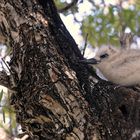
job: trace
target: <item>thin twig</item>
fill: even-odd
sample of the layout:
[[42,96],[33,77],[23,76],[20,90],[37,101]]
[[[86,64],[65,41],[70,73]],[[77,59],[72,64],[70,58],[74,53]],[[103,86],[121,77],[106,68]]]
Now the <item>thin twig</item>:
[[69,4],[64,7],[65,8],[59,9],[58,8],[58,12],[61,13],[65,12],[66,11],[72,7],[77,4],[78,0],[74,0]]
[[86,34],[84,47],[83,50],[83,54],[82,54],[84,57],[85,53],[85,52],[87,45],[88,34]]
[[1,59],[11,74],[11,71],[9,67],[3,58],[1,58]]

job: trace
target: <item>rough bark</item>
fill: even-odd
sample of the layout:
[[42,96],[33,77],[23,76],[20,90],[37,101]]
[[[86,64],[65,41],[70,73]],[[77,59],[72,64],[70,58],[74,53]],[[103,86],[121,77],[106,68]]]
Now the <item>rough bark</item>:
[[139,131],[140,108],[139,101],[140,97],[138,93],[132,89],[124,87],[117,87],[111,83],[101,80],[96,84],[94,83],[96,76],[89,66],[83,65],[78,63],[78,60],[83,58],[75,42],[65,27],[58,14],[55,6],[52,0],[11,0],[0,0],[0,42],[12,48],[11,62],[9,63],[10,69],[10,75],[7,79],[8,86],[12,90],[11,103],[14,106],[17,120],[17,122],[21,124],[22,130],[29,134],[30,139],[51,140],[55,139],[56,140],[62,139],[71,140],[93,140],[97,139],[106,140],[118,140],[122,139],[124,140],[133,139],[134,136],[139,137],[135,134]]

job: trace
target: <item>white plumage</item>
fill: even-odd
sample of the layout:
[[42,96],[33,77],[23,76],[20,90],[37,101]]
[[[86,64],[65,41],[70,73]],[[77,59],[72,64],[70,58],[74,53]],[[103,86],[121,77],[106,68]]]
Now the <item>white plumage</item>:
[[119,49],[112,47],[107,47],[103,48],[100,48],[95,57],[96,60],[98,60],[98,62],[97,64],[93,64],[94,62],[92,64],[92,60],[91,58],[89,62],[88,60],[86,61],[90,64],[91,63],[93,67],[98,68],[104,76],[107,79],[112,82],[117,84],[129,86],[134,85],[140,85],[140,50],[138,49]]

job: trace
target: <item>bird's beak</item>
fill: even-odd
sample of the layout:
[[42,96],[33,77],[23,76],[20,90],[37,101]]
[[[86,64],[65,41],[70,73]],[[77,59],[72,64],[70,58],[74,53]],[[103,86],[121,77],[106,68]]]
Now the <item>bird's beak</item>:
[[80,60],[80,63],[91,64],[97,64],[101,62],[100,60],[97,60],[93,58],[89,59]]

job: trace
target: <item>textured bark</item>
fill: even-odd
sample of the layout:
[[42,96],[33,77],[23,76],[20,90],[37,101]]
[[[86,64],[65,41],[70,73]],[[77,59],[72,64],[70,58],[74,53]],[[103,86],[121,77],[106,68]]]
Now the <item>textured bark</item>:
[[96,76],[93,71],[92,73],[90,67],[78,63],[78,60],[83,58],[75,42],[63,24],[58,14],[55,6],[52,0],[11,0],[0,0],[0,42],[13,49],[10,65],[10,75],[8,78],[8,85],[13,92],[11,98],[11,103],[14,107],[16,112],[17,122],[21,124],[22,130],[29,134],[30,139],[51,140],[55,139],[56,140],[62,139],[71,140],[94,140],[98,139],[107,140],[119,140],[121,139],[126,140],[131,139],[136,134],[136,130],[139,130],[140,109],[139,106],[139,94],[132,89],[121,87],[117,87],[111,83],[99,80],[97,84],[94,83]]

